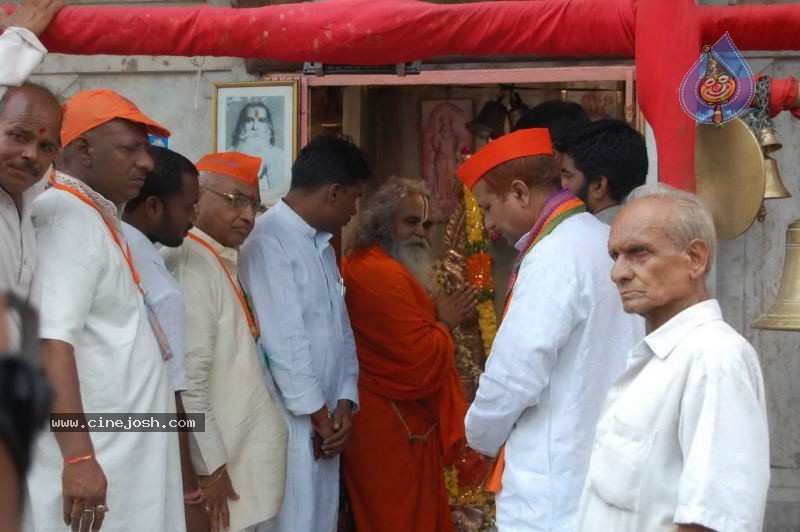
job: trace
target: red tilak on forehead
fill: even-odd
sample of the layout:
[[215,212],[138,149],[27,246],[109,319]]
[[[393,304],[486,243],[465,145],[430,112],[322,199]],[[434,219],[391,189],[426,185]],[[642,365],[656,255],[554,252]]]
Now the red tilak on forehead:
[[256,109],[255,112],[255,117],[256,119],[260,118],[260,110]]
[[39,134],[44,134],[46,132],[46,128],[42,127],[40,127],[38,131]]

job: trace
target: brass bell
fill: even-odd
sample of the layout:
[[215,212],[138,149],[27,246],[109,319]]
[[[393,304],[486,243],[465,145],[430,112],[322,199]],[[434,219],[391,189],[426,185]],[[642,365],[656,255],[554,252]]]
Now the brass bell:
[[769,154],[782,148],[782,144],[778,140],[774,129],[765,126],[760,128],[758,137],[759,143],[764,153]]
[[784,263],[784,269],[778,296],[778,300],[767,312],[763,314],[751,325],[755,328],[773,330],[800,331],[800,220],[796,220],[788,226],[786,237],[786,249]]
[[509,107],[508,116],[509,124],[514,125],[529,111],[529,107],[523,102],[519,94],[511,89],[509,92]]
[[764,194],[764,199],[778,199],[791,197],[790,193],[785,187],[781,178],[777,161],[766,155],[764,157],[765,187]]
[[466,123],[467,129],[476,136],[484,140],[497,138],[505,133],[505,123],[507,114],[507,110],[504,104],[499,100],[491,100],[484,105],[477,117],[473,120]]

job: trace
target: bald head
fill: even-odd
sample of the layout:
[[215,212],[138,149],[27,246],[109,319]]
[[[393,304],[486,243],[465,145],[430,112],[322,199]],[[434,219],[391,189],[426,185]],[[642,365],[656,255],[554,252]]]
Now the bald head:
[[17,197],[41,179],[59,152],[60,148],[60,134],[62,115],[61,108],[56,98],[49,90],[41,86],[29,83],[19,87],[10,87],[0,99],[0,186],[13,197]]
[[10,96],[16,93],[33,94],[37,94],[43,98],[42,102],[48,102],[48,104],[59,108],[59,114],[61,114],[61,105],[55,95],[47,88],[38,84],[30,82],[25,82],[22,86],[16,87],[6,87],[4,92],[0,96],[0,112],[1,114]]

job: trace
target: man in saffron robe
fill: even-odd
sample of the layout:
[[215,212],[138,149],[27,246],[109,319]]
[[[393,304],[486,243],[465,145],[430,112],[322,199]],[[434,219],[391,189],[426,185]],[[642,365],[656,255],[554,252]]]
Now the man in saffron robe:
[[347,288],[346,301],[356,342],[360,370],[359,391],[361,411],[353,418],[353,438],[344,453],[344,475],[358,531],[439,531],[454,530],[444,482],[444,463],[453,456],[464,436],[463,417],[466,411],[466,402],[455,364],[454,344],[450,331],[474,316],[475,291],[467,285],[457,287],[449,296],[441,292],[432,297],[433,271],[428,234],[432,224],[430,217],[430,196],[422,180],[390,179],[376,192],[362,217],[355,248],[343,261],[342,272]]

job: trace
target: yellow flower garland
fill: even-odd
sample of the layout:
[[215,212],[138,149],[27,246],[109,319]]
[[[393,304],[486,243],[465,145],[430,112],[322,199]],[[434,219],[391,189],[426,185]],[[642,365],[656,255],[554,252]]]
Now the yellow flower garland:
[[[479,291],[479,298],[476,307],[480,332],[485,354],[488,355],[497,331],[497,318],[495,313],[494,300],[495,293],[492,278],[492,258],[489,252],[490,247],[484,228],[484,216],[475,198],[467,187],[464,187],[465,229],[467,242],[464,251],[464,256],[467,267],[468,282]],[[457,467],[451,466],[445,471],[445,480],[450,503],[478,509],[483,513],[485,519],[479,530],[489,530],[494,529],[491,524],[495,515],[494,498],[483,491],[482,486],[466,487],[460,486]],[[463,453],[459,459],[462,462],[467,459]],[[459,530],[460,523],[456,522],[456,526]]]
[[[497,319],[494,307],[494,288],[492,280],[492,262],[491,257],[488,253],[489,245],[484,228],[484,218],[483,213],[474,196],[468,188],[464,186],[465,228],[467,242],[464,252],[465,258],[469,264],[474,265],[478,271],[474,272],[470,276],[470,283],[480,291],[479,301],[476,307],[479,318],[479,326],[485,352],[488,356],[497,331]],[[470,256],[485,255],[482,260],[470,261]]]

